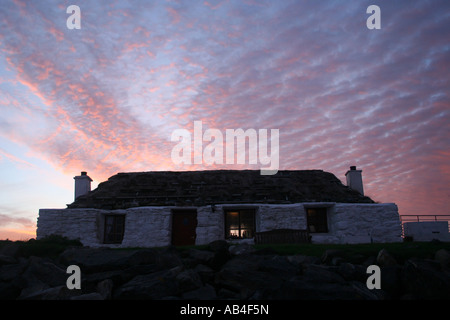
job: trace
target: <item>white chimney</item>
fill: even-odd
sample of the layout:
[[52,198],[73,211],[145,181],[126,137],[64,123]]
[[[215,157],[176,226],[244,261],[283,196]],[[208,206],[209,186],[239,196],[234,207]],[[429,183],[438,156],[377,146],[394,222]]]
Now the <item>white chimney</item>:
[[362,177],[362,170],[356,170],[356,166],[351,166],[349,171],[346,172],[346,174],[347,186],[354,190],[358,191],[361,195],[364,195]]
[[91,181],[93,181],[88,175],[87,177],[87,172],[82,171],[80,176],[76,176],[74,177],[75,181],[75,200],[80,196],[87,194],[91,189]]

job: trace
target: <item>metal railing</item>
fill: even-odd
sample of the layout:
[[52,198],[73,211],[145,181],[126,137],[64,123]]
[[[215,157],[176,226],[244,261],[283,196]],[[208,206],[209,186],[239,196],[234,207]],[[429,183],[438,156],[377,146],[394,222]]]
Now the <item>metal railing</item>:
[[449,231],[450,233],[450,215],[400,215],[400,221],[402,225],[402,237],[404,237],[404,223],[409,222],[421,222],[440,221],[448,221]]

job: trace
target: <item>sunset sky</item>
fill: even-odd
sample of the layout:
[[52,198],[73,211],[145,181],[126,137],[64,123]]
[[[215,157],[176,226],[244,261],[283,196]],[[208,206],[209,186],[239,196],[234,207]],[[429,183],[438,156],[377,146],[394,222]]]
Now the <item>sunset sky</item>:
[[[0,0],[0,239],[24,240],[34,236],[39,208],[64,208],[73,201],[74,176],[85,170],[93,180],[93,188],[118,172],[165,170],[260,169],[260,165],[174,165],[170,154],[176,143],[171,141],[171,133],[178,128],[193,131],[194,121],[202,121],[204,129],[215,128],[225,133],[226,129],[279,129],[279,169],[322,169],[333,173],[345,183],[345,172],[353,165],[362,170],[365,193],[376,201],[397,203],[400,214],[449,214],[450,188],[450,0],[409,1],[274,0],[204,1],[170,0],[138,1],[90,0],[50,1]],[[374,3],[381,8],[381,30],[368,30],[366,8]],[[66,8],[77,4],[81,11],[81,29],[68,29]]]

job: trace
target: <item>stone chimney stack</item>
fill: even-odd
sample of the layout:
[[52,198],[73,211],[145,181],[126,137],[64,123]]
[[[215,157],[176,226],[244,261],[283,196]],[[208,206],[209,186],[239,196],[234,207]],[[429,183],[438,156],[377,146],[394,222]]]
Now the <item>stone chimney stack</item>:
[[361,195],[364,195],[362,177],[362,170],[358,170],[357,171],[356,166],[351,166],[349,171],[346,172],[346,174],[347,186],[354,190],[358,191]]
[[75,200],[80,196],[87,194],[91,189],[91,181],[93,181],[88,175],[87,177],[87,172],[82,171],[80,176],[76,176],[74,177],[75,181]]

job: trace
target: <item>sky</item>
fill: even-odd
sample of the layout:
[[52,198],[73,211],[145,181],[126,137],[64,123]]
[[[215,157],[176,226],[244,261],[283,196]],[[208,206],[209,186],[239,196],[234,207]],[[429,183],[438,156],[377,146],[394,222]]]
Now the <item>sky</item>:
[[[93,0],[47,1],[0,0],[0,239],[23,240],[35,237],[39,208],[65,208],[74,198],[74,176],[85,170],[93,180],[92,189],[118,172],[169,170],[259,169],[261,164],[197,164],[175,163],[170,155],[177,142],[171,140],[172,133],[179,128],[193,133],[194,121],[202,121],[203,130],[216,129],[225,134],[227,129],[279,129],[279,170],[321,169],[333,173],[345,184],[345,172],[353,165],[362,170],[365,194],[379,202],[396,202],[400,214],[449,214],[450,187],[450,0],[349,1],[335,0],[238,0],[165,0],[143,1]],[[366,11],[371,4],[380,7],[381,29],[369,29],[366,22],[372,15]],[[79,29],[74,28],[73,11],[66,11],[71,4],[80,7]]]

